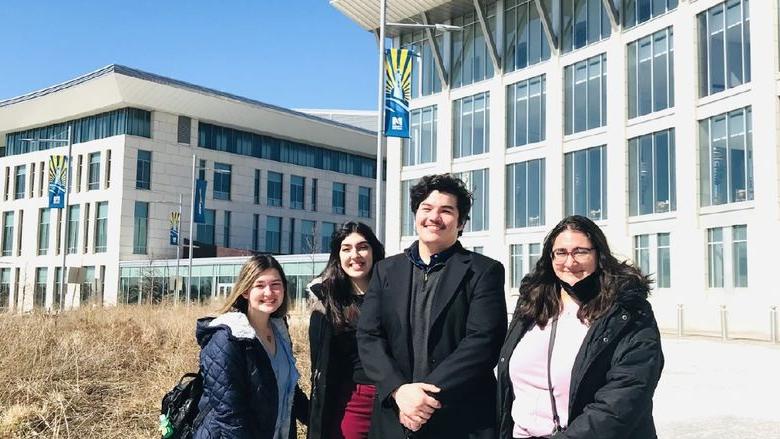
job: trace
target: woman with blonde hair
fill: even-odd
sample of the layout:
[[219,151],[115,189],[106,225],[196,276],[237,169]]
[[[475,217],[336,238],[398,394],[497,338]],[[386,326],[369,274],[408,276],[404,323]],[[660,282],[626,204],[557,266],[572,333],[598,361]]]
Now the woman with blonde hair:
[[200,413],[206,413],[193,435],[193,439],[218,438],[254,438],[281,439],[296,438],[294,417],[306,423],[308,401],[297,385],[298,375],[286,321],[289,299],[287,293],[287,281],[281,266],[272,256],[260,255],[249,259],[242,268],[232,291],[216,317],[200,318],[197,323],[196,337],[201,348],[200,363],[204,391],[199,403]]

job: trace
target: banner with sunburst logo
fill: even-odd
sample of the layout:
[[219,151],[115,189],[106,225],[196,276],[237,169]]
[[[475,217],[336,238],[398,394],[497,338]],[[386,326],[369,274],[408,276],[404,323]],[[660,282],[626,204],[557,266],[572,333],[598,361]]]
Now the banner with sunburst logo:
[[48,184],[49,208],[63,208],[65,203],[65,193],[67,182],[67,158],[63,155],[52,155],[49,160],[48,173]]
[[396,137],[409,138],[409,103],[411,96],[412,66],[412,52],[407,49],[400,49],[392,48],[386,50],[385,65],[385,135],[389,137]]
[[169,236],[170,234],[170,245],[179,245],[179,234],[180,218],[180,214],[178,211],[174,211],[169,214],[170,231]]

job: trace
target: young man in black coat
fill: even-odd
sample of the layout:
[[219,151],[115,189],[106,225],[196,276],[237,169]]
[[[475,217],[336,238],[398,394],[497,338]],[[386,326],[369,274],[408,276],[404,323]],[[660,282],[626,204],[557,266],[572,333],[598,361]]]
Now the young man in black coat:
[[377,393],[370,434],[373,438],[495,438],[496,382],[493,372],[506,331],[507,315],[504,293],[504,268],[499,262],[464,249],[457,240],[469,216],[472,198],[462,181],[448,174],[423,177],[410,191],[418,240],[402,253],[377,263],[362,309],[357,332],[359,354],[367,376],[376,383]]

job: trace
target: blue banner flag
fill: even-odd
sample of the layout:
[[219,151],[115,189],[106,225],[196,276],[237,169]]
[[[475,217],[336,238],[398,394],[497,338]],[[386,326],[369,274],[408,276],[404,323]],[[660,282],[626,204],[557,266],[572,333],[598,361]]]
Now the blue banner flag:
[[179,236],[180,214],[178,211],[175,211],[170,214],[169,218],[170,226],[170,245],[179,245]]
[[387,137],[409,138],[409,103],[411,95],[412,61],[412,52],[407,49],[391,49],[386,50],[385,63],[385,118],[384,130]]
[[64,208],[65,197],[65,193],[67,182],[67,158],[62,155],[52,155],[49,160],[48,175],[48,182],[49,208]]
[[207,182],[205,179],[197,179],[195,188],[194,213],[194,223],[204,224],[206,222],[205,213],[205,205]]

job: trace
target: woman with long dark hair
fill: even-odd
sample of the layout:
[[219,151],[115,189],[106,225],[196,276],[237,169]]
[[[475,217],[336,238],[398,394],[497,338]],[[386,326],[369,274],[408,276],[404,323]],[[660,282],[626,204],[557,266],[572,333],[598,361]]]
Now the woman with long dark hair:
[[304,394],[297,385],[298,375],[286,321],[289,298],[287,292],[287,281],[281,265],[272,256],[261,255],[250,258],[242,267],[233,289],[216,317],[203,317],[197,321],[196,336],[201,349],[200,364],[203,381],[203,394],[198,404],[203,418],[193,433],[193,439],[223,438],[292,439],[296,437],[296,419],[306,422],[308,403]]
[[519,290],[520,296],[502,349],[498,366],[499,438],[616,438],[648,439],[657,438],[652,413],[652,398],[664,364],[659,331],[650,304],[646,301],[651,281],[635,267],[614,257],[602,230],[588,218],[574,215],[563,219],[545,238],[542,254],[534,270],[522,280]]
[[319,279],[309,285],[310,299],[312,303],[309,331],[312,373],[311,410],[308,437],[312,439],[358,439],[367,437],[374,400],[375,388],[365,375],[358,353],[355,332],[361,304],[375,263],[384,258],[384,248],[368,225],[358,222],[346,222],[332,235],[329,260]]

